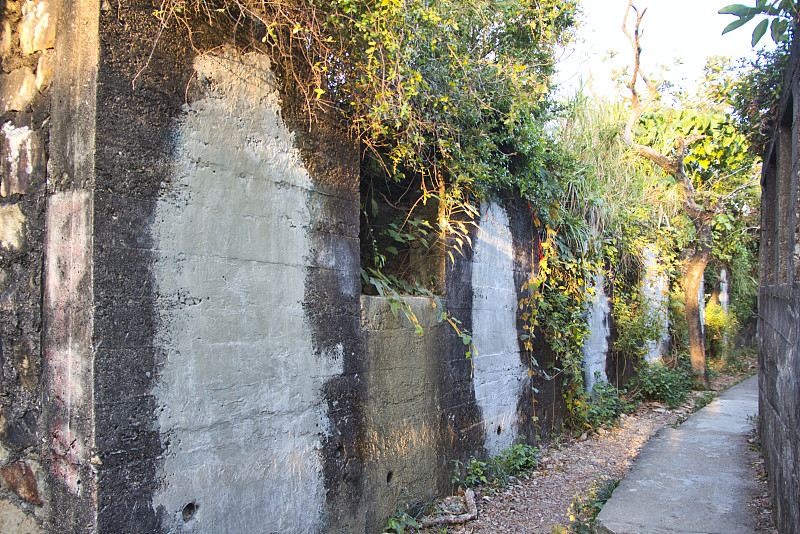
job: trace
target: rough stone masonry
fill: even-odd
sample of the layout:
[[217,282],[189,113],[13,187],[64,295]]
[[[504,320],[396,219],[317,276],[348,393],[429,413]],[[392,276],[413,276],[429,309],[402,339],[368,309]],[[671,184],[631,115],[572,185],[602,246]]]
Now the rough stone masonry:
[[45,515],[45,458],[41,449],[42,387],[42,293],[45,216],[45,170],[49,105],[48,90],[52,77],[55,40],[55,27],[49,2],[23,1],[6,1],[3,5],[0,27],[0,56],[3,62],[0,77],[0,241],[0,393],[0,481],[5,495],[0,501],[0,532],[36,532]]
[[798,140],[800,136],[800,41],[794,39],[790,60],[785,75],[778,122],[775,126],[772,142],[765,156],[762,174],[762,208],[758,334],[759,354],[759,409],[762,446],[769,479],[770,491],[775,503],[775,519],[779,532],[795,534],[800,532],[800,425],[800,248],[800,212]]

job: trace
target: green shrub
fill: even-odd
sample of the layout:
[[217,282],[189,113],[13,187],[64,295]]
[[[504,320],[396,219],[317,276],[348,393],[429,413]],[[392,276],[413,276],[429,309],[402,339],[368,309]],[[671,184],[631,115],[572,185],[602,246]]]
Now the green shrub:
[[506,450],[499,455],[490,457],[487,461],[481,461],[473,457],[465,464],[455,460],[456,472],[451,479],[453,483],[468,487],[473,487],[488,484],[496,484],[505,485],[509,477],[515,476],[525,471],[534,469],[540,465],[539,448],[524,444],[517,444]]
[[638,373],[631,381],[630,387],[645,399],[663,402],[672,408],[679,406],[684,402],[692,384],[691,373],[683,368],[672,369],[658,362],[651,364],[643,361],[637,369]]
[[615,423],[619,418],[622,413],[631,412],[635,407],[633,403],[625,399],[626,391],[618,389],[609,383],[603,382],[599,382],[594,386],[587,412],[587,422],[593,430],[605,425]]
[[489,483],[489,468],[487,462],[481,461],[472,456],[465,465],[459,460],[455,460],[455,474],[451,477],[451,481],[455,484],[467,487],[475,487]]
[[505,473],[509,476],[514,476],[524,471],[535,468],[539,466],[539,449],[535,447],[525,444],[517,444],[506,450],[501,455],[497,456],[499,467]]
[[725,356],[725,367],[730,373],[741,374],[749,371],[749,359],[755,359],[757,355],[756,349],[751,347],[735,347],[727,352]]
[[610,425],[617,421],[621,414],[632,411],[636,403],[627,399],[625,390],[621,391],[609,383],[599,381],[594,387],[592,394],[588,395],[581,389],[567,396],[567,406],[570,412],[568,424],[577,431],[596,430],[605,425]]

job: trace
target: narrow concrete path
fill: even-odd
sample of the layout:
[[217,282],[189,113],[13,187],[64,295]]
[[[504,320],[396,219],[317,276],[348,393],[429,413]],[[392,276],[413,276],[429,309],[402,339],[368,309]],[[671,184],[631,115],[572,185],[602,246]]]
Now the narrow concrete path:
[[647,443],[632,467],[597,517],[597,532],[610,534],[725,533],[753,533],[757,522],[749,512],[748,501],[756,486],[747,464],[748,446],[746,438],[753,425],[752,417],[758,413],[757,377],[752,377],[720,394],[717,399],[693,415],[677,429],[667,428]]

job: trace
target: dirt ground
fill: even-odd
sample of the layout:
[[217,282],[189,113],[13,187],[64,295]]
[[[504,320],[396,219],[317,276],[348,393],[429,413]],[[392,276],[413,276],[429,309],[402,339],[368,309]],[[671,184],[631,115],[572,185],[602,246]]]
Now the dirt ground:
[[[550,534],[555,526],[568,527],[571,504],[577,499],[583,499],[603,480],[619,480],[624,476],[648,439],[665,426],[681,423],[693,412],[696,399],[703,397],[701,392],[692,392],[684,405],[672,410],[659,403],[643,403],[634,414],[623,415],[616,427],[605,429],[588,436],[564,436],[542,451],[542,467],[512,480],[505,488],[493,487],[478,488],[476,495],[479,514],[477,519],[458,526],[432,528],[418,531],[431,534],[512,533]],[[762,457],[759,452],[757,432],[750,435],[753,476],[759,483],[759,489],[748,504],[759,521],[758,532],[775,533],[767,489]],[[712,391],[720,391],[735,384],[755,372],[755,361],[747,361],[741,374],[718,374],[712,381]],[[444,503],[451,508],[461,498],[451,497]]]

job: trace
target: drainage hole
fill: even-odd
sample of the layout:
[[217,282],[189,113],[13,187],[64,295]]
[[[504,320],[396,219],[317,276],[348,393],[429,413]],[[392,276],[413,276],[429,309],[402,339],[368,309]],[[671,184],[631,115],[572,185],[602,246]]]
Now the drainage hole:
[[392,482],[393,476],[393,472],[389,471],[387,474],[386,479],[387,484],[389,484]]
[[497,435],[500,435],[502,431],[502,427],[500,426],[498,426],[496,431]]
[[197,511],[199,507],[196,503],[190,502],[183,507],[182,512],[182,517],[184,522],[187,522],[191,520]]

